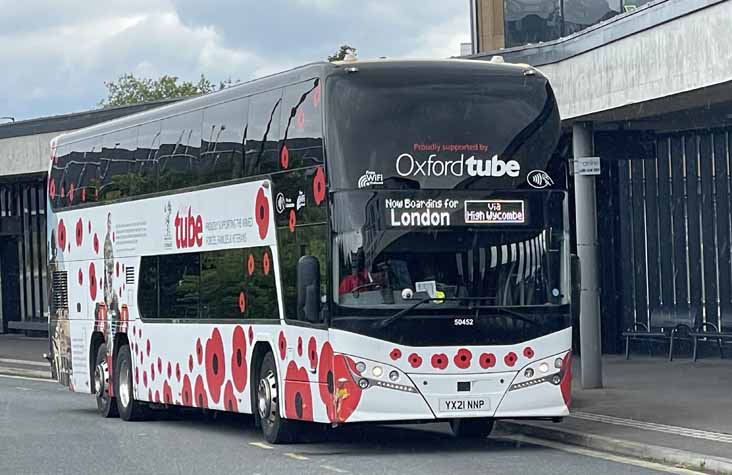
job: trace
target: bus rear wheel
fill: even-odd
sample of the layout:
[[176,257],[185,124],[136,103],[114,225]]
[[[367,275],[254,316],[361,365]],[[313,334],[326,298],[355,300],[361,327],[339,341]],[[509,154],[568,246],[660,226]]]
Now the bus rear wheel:
[[110,369],[107,363],[107,345],[103,342],[98,348],[95,360],[94,379],[94,392],[98,411],[104,418],[116,417],[118,414],[115,399],[109,390],[110,374]]
[[134,394],[132,360],[129,345],[125,344],[119,350],[116,361],[115,373],[115,393],[118,411],[121,418],[126,421],[135,421],[147,419],[147,405],[142,402],[135,399]]
[[450,421],[450,426],[454,435],[459,438],[485,438],[489,436],[492,431],[494,424],[494,420],[489,418],[475,418],[471,419],[454,419]]
[[280,398],[281,390],[273,353],[269,351],[264,357],[260,366],[259,375],[256,391],[256,399],[254,404],[264,437],[268,442],[276,444],[295,442],[295,431],[294,422],[284,419],[280,413]]

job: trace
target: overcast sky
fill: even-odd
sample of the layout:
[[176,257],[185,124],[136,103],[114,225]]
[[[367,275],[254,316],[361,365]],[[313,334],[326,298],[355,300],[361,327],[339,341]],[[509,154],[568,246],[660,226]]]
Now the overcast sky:
[[13,116],[18,120],[92,109],[107,95],[104,83],[129,72],[138,76],[156,78],[163,74],[171,74],[187,80],[196,80],[202,73],[215,82],[227,78],[245,80],[313,61],[323,60],[345,42],[358,48],[360,58],[387,57],[443,58],[459,54],[461,42],[470,41],[468,0],[47,0],[0,0],[0,116]]

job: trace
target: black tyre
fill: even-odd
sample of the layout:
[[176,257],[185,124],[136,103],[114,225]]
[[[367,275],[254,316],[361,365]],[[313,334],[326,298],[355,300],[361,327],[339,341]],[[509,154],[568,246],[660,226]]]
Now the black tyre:
[[492,431],[494,424],[493,419],[483,418],[477,418],[473,419],[454,419],[449,422],[454,435],[459,438],[485,438],[489,436]]
[[295,442],[296,437],[295,422],[282,418],[280,412],[280,396],[281,390],[273,354],[269,351],[264,357],[260,366],[259,376],[255,396],[254,407],[257,412],[263,434],[266,440],[271,443],[276,444]]
[[110,369],[107,364],[107,346],[103,342],[99,347],[96,355],[94,373],[94,389],[98,412],[105,418],[114,417],[118,415],[116,402],[109,390],[110,376]]
[[134,398],[133,365],[129,346],[125,344],[119,350],[117,355],[114,376],[115,399],[120,417],[126,421],[137,421],[146,419],[148,415],[148,405]]

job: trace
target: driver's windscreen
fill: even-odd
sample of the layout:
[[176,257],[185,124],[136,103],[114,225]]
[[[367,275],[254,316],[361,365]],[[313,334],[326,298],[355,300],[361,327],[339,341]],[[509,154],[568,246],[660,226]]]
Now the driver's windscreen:
[[[351,212],[340,220],[342,228],[335,233],[333,250],[335,301],[342,307],[404,307],[427,297],[435,300],[423,303],[425,307],[462,305],[460,298],[481,298],[481,305],[496,306],[528,306],[567,303],[566,269],[562,268],[567,245],[563,216],[564,193],[542,193],[533,197],[532,218],[524,225],[515,226],[505,225],[468,226],[464,224],[447,227],[417,226],[389,226],[389,220],[373,219],[374,206],[366,206],[366,213]],[[342,196],[336,202],[351,208],[358,208],[359,193],[346,198]],[[363,220],[357,218],[363,213]]]

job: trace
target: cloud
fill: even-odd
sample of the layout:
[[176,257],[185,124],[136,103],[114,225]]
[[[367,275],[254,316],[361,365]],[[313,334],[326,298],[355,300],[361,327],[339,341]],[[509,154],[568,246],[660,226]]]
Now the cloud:
[[31,2],[0,1],[0,61],[4,66],[0,87],[13,93],[0,95],[0,115],[12,115],[19,119],[84,110],[94,107],[106,94],[104,83],[129,72],[146,77],[172,74],[187,80],[197,80],[202,73],[214,81],[228,78],[245,80],[325,58],[346,43],[358,48],[360,57],[448,57],[459,53],[459,43],[469,39],[468,2],[447,2],[443,0],[274,0],[220,0],[205,2],[194,0],[65,0],[62,7],[57,0],[35,0]]

